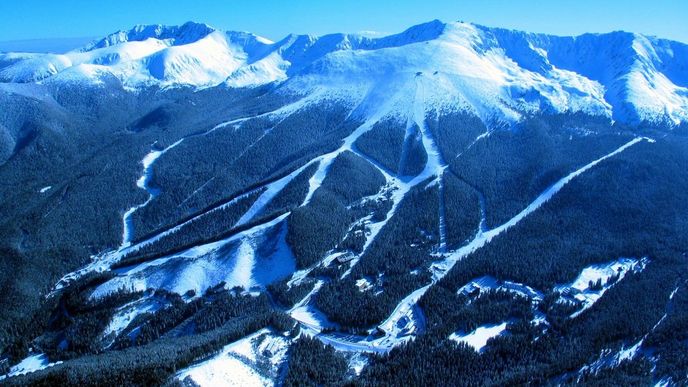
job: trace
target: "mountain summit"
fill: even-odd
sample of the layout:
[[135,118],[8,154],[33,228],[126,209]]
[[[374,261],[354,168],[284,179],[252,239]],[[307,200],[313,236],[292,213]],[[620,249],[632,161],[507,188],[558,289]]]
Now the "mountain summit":
[[188,22],[180,26],[150,25],[138,25],[127,31],[120,31],[109,35],[99,40],[84,48],[84,51],[89,51],[121,44],[128,42],[143,41],[149,39],[168,40],[173,45],[180,45],[192,43],[201,39],[216,30],[204,23]]

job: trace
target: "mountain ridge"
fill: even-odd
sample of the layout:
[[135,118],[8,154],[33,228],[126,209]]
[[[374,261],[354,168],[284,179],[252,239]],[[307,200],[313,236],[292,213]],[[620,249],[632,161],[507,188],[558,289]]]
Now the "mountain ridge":
[[299,85],[291,90],[319,88],[323,85],[354,82],[369,90],[391,74],[431,72],[448,75],[437,86],[451,93],[440,103],[445,106],[459,100],[487,120],[491,116],[501,116],[501,120],[514,121],[529,111],[581,111],[632,124],[650,122],[678,125],[688,118],[688,44],[622,31],[566,37],[489,27],[468,23],[433,20],[409,28],[399,33],[373,38],[358,34],[290,35],[276,42],[246,32],[220,31],[206,24],[189,22],[179,26],[139,25],[127,31],[116,32],[83,48],[62,55],[9,53],[0,55],[0,81],[24,83],[38,82],[102,84],[104,80],[114,78],[130,89],[152,86],[167,87],[254,87],[270,83]]
[[108,35],[103,38],[92,43],[83,48],[82,51],[91,51],[95,49],[107,47],[132,41],[141,41],[152,38],[161,39],[172,39],[178,44],[185,44],[195,42],[216,30],[207,24],[190,21],[179,26],[172,26],[157,24],[146,25],[140,24],[127,31],[122,30]]

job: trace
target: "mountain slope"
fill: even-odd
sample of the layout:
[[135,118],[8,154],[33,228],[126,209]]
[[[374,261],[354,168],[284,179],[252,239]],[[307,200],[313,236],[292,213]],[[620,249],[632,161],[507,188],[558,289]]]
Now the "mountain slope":
[[688,261],[688,143],[685,130],[685,45],[628,33],[558,37],[435,20],[380,39],[347,34],[289,36],[276,43],[242,32],[222,32],[194,22],[179,27],[141,26],[106,37],[81,50],[61,55],[3,54],[0,73],[18,82],[0,83],[0,177],[0,310],[0,380],[9,385],[48,384],[197,384],[225,382],[300,385],[380,384],[447,385],[459,380],[469,385],[563,384],[579,382],[632,385],[685,383],[688,367]]

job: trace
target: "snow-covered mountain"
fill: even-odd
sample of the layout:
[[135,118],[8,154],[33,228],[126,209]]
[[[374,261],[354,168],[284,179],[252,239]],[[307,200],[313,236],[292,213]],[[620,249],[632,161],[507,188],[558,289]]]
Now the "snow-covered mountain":
[[445,23],[436,20],[407,29],[399,34],[376,38],[353,34],[334,34],[317,37],[309,35],[290,35],[276,42],[248,33],[219,31],[205,24],[187,23],[181,26],[139,26],[112,34],[82,49],[61,55],[47,54],[8,53],[0,55],[0,79],[4,82],[78,82],[99,83],[115,77],[130,89],[148,85],[207,87],[222,84],[232,87],[248,87],[287,80],[299,92],[326,88],[357,93],[387,87],[421,73],[433,77],[434,89],[430,98],[443,108],[464,107],[477,113],[485,119],[496,118],[509,121],[517,119],[525,112],[554,112],[577,111],[607,116],[623,122],[657,121],[678,124],[688,118],[688,45],[632,33],[587,34],[576,37],[560,37],[507,30],[457,22]]
[[244,32],[222,32],[203,24],[140,26],[104,37],[79,50],[62,54],[0,53],[0,311],[0,385],[11,385],[344,385],[501,385],[526,384],[685,385],[688,381],[688,173],[686,45],[625,32],[559,37],[434,20],[394,35],[291,35],[275,42]]

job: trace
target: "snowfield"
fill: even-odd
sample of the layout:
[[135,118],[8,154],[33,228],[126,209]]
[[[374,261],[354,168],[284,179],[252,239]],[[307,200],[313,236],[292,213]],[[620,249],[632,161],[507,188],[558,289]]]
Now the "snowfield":
[[[203,133],[180,138],[165,148],[154,145],[142,158],[136,186],[148,196],[121,206],[121,240],[94,256],[88,265],[61,278],[48,296],[53,296],[88,273],[114,274],[94,282],[89,301],[98,301],[119,291],[143,292],[140,298],[117,307],[98,340],[105,349],[140,316],[162,310],[170,304],[154,294],[156,289],[180,294],[187,303],[221,283],[228,290],[239,286],[254,296],[265,291],[268,285],[285,279],[287,287],[314,283],[312,290],[290,308],[283,308],[268,294],[272,307],[294,319],[301,334],[329,345],[346,356],[350,375],[360,375],[374,354],[385,354],[414,340],[428,328],[418,301],[461,261],[518,225],[553,199],[574,179],[642,142],[655,143],[650,137],[636,137],[552,183],[508,221],[488,228],[485,195],[479,191],[480,219],[475,235],[458,248],[448,247],[446,213],[455,203],[445,203],[445,177],[449,166],[445,157],[459,158],[477,142],[492,141],[495,121],[505,128],[535,114],[588,114],[610,122],[680,124],[688,122],[688,86],[677,70],[688,61],[686,44],[620,32],[566,38],[504,30],[465,23],[432,21],[389,36],[335,34],[318,37],[293,35],[276,42],[245,32],[222,32],[204,24],[188,23],[182,26],[140,26],[113,34],[82,49],[62,54],[0,53],[0,83],[0,88],[38,96],[38,90],[69,84],[122,86],[126,91],[191,87],[193,92],[209,87],[256,88],[277,92],[261,114],[229,120],[225,115],[208,125]],[[138,241],[133,219],[161,193],[150,184],[156,162],[190,137],[248,126],[258,117],[269,120],[270,127],[249,140],[248,151],[284,119],[308,106],[335,102],[349,109],[347,119],[361,124],[323,149],[312,144],[284,158],[286,163],[263,175],[266,181],[230,197],[217,198],[211,206],[171,227],[163,227]],[[298,176],[312,167],[304,198],[297,206],[309,205],[327,178],[335,159],[349,151],[381,173],[385,180],[379,191],[360,201],[384,201],[386,213],[357,213],[341,227],[361,239],[336,241],[309,267],[297,268],[297,260],[286,240],[291,212],[265,216],[270,204]],[[436,209],[439,241],[430,248],[430,264],[403,268],[423,280],[405,294],[384,293],[385,272],[371,273],[368,267],[357,267],[385,227],[393,227],[397,211],[414,189],[431,189],[439,195]],[[191,385],[267,386],[279,384],[288,364],[289,348],[295,339],[265,327],[174,373],[177,381]],[[584,267],[570,282],[543,289],[489,275],[471,279],[456,291],[469,304],[483,292],[496,290],[531,299],[535,323],[545,330],[555,327],[537,307],[552,290],[559,293],[557,302],[581,305],[569,318],[578,318],[629,273],[640,273],[648,264],[649,258],[621,258]],[[357,296],[401,299],[380,324],[358,334],[345,333],[316,306],[317,296],[326,283],[351,277]],[[175,241],[150,255],[150,260],[124,259],[174,234],[181,235],[191,223],[255,196],[237,222],[202,242]],[[397,174],[357,148],[355,142],[381,122],[392,118],[407,126]],[[426,120],[438,113],[472,113],[488,126],[487,131],[469,138],[449,155]],[[453,333],[447,339],[483,352],[491,338],[508,335],[508,320]],[[605,349],[579,372],[613,367],[640,354],[645,338]],[[403,171],[410,136],[415,135],[428,159],[420,172],[408,177]],[[53,366],[45,354],[31,350],[31,355],[9,369],[8,378]],[[209,183],[218,184],[224,175],[199,178],[179,202],[190,206]],[[62,186],[43,183],[30,186],[32,194],[48,201]],[[298,97],[278,107],[281,96]],[[314,149],[319,149],[311,159],[302,159]],[[333,264],[341,264],[341,271],[331,270]],[[665,322],[666,313],[652,330]],[[20,87],[23,82],[37,90]],[[670,304],[679,287],[669,297]]]

